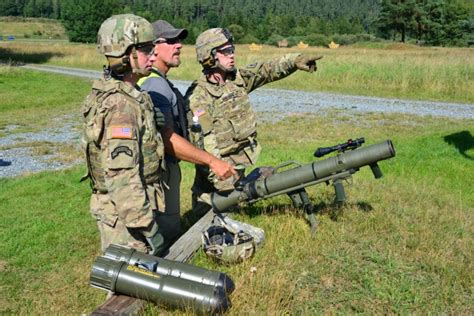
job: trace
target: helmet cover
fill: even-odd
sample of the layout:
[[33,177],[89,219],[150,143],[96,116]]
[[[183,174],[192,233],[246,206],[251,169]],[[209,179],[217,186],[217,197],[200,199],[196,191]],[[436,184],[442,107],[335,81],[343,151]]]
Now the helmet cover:
[[207,256],[221,263],[237,263],[243,261],[252,257],[255,252],[256,248],[254,237],[250,234],[242,230],[237,231],[231,226],[226,224],[226,222],[219,217],[215,216],[212,224],[202,235],[203,248]]
[[231,33],[226,29],[220,28],[212,28],[207,30],[202,33],[197,37],[196,42],[195,49],[196,47],[197,60],[205,67],[210,67],[214,66],[214,59],[215,49],[227,43],[233,44],[233,37]]
[[98,32],[97,45],[99,52],[109,57],[119,57],[124,56],[130,46],[153,42],[154,38],[153,29],[152,25],[144,18],[131,14],[121,14],[112,16],[103,22]]

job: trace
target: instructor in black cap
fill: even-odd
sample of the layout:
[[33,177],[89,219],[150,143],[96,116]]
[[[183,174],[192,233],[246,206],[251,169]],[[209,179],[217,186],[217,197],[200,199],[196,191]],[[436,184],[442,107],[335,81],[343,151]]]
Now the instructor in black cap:
[[166,151],[166,171],[162,178],[165,185],[165,212],[157,215],[158,228],[165,240],[165,244],[169,245],[181,234],[180,211],[180,193],[181,171],[179,165],[179,159],[198,164],[207,166],[222,178],[226,178],[236,173],[232,165],[215,157],[208,153],[193,146],[188,140],[188,124],[187,113],[191,113],[185,107],[184,98],[177,88],[168,80],[166,75],[171,68],[180,66],[180,56],[182,45],[181,41],[187,37],[188,31],[184,29],[177,29],[165,20],[158,20],[152,23],[155,37],[154,43],[155,47],[154,52],[156,58],[150,75],[139,80],[138,84],[141,88],[149,93],[152,99],[155,112],[161,111],[165,118],[165,126],[161,129]]

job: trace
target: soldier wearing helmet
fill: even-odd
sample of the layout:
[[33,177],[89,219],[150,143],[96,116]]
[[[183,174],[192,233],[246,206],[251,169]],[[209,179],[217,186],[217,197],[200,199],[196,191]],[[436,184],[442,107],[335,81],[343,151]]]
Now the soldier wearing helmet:
[[[256,116],[250,104],[248,94],[254,90],[266,84],[283,78],[293,73],[297,70],[312,72],[316,70],[316,62],[320,57],[297,54],[290,54],[265,62],[258,61],[241,69],[237,69],[235,63],[235,49],[232,35],[227,29],[219,28],[213,28],[205,31],[197,37],[195,46],[197,58],[203,69],[203,75],[191,85],[186,94],[186,100],[190,109],[199,119],[203,132],[205,150],[240,167],[240,177],[246,167],[254,165],[262,149],[257,139]],[[192,188],[193,194],[193,211],[199,215],[203,215],[210,207],[210,193],[215,191],[230,190],[238,177],[232,177],[226,180],[218,179],[212,172],[207,169],[197,166],[195,180]]]
[[83,179],[90,178],[92,190],[90,203],[91,213],[96,220],[100,232],[102,249],[113,243],[127,246],[153,254],[159,254],[163,248],[163,238],[154,219],[154,213],[164,211],[163,191],[160,176],[164,166],[164,144],[157,127],[157,122],[163,121],[162,116],[153,112],[151,99],[148,94],[137,90],[136,83],[140,77],[148,74],[155,58],[153,42],[154,38],[152,25],[146,19],[130,14],[114,15],[102,23],[98,35],[98,51],[107,57],[108,64],[101,79],[94,81],[91,92],[86,99],[82,109],[84,122],[83,127],[82,145],[86,158],[88,173]]
[[163,235],[166,245],[172,242],[181,234],[180,211],[180,192],[181,172],[179,164],[179,159],[209,167],[219,177],[226,178],[236,173],[232,165],[225,161],[218,159],[207,152],[197,148],[187,141],[188,137],[188,125],[187,116],[188,112],[185,107],[184,98],[180,92],[166,76],[171,69],[180,66],[180,54],[182,46],[181,41],[187,37],[187,29],[177,29],[165,20],[158,20],[152,23],[154,31],[154,41],[155,47],[154,52],[156,57],[149,75],[140,79],[138,85],[144,90],[148,92],[153,102],[154,111],[163,113],[165,120],[165,125],[162,132],[166,150],[166,169],[163,175],[165,198],[165,212],[160,212],[156,218],[160,231]]

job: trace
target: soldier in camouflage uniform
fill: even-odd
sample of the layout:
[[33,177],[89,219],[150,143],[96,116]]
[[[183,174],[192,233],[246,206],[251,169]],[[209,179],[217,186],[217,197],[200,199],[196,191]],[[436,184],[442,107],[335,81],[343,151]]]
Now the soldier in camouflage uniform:
[[187,141],[188,137],[188,126],[187,111],[185,107],[184,98],[178,89],[168,80],[167,75],[171,69],[180,65],[180,54],[182,46],[181,42],[187,35],[187,30],[174,28],[171,24],[163,20],[158,20],[152,23],[154,29],[155,41],[154,39],[155,48],[154,52],[156,56],[150,75],[141,78],[137,83],[141,88],[149,93],[154,105],[154,110],[163,114],[166,122],[165,126],[162,130],[162,135],[165,143],[166,153],[165,157],[166,163],[166,169],[163,175],[165,198],[165,212],[158,212],[156,218],[159,226],[159,230],[163,235],[166,245],[171,243],[181,234],[180,211],[180,193],[181,171],[179,164],[179,158],[194,163],[208,166],[219,177],[227,178],[236,173],[232,165],[225,161],[219,160],[208,153],[195,147]]
[[[277,59],[264,62],[256,62],[242,69],[235,69],[233,37],[227,29],[213,28],[201,33],[196,40],[196,48],[197,58],[203,68],[203,75],[191,85],[186,94],[186,100],[193,114],[198,117],[203,131],[205,149],[214,155],[241,167],[242,173],[244,168],[254,164],[260,154],[261,148],[257,141],[256,116],[250,104],[248,94],[254,90],[266,84],[283,78],[298,70],[302,70],[312,72],[316,70],[316,62],[320,57],[297,54],[289,54]],[[200,216],[210,209],[210,192],[234,189],[233,185],[237,179],[232,177],[224,181],[218,179],[207,169],[197,166],[193,189],[193,210]]]
[[90,204],[92,214],[96,218],[101,237],[102,250],[112,243],[124,245],[153,254],[159,254],[163,246],[163,239],[154,220],[154,212],[164,211],[164,195],[160,179],[160,174],[163,168],[164,148],[162,139],[157,129],[156,120],[163,122],[162,116],[154,117],[150,96],[136,89],[135,84],[139,78],[150,73],[151,64],[154,60],[153,29],[150,23],[143,18],[130,14],[112,16],[103,23],[98,33],[98,50],[108,59],[108,66],[101,79],[94,81],[92,91],[88,96],[82,109],[84,121],[82,143],[86,157],[88,172],[87,177],[91,179],[92,193]]

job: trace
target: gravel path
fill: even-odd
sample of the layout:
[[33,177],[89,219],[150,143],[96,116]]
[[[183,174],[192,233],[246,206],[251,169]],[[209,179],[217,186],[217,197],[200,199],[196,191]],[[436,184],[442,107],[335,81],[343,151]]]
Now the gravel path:
[[[348,112],[369,112],[402,113],[411,115],[474,119],[474,104],[465,104],[438,102],[391,99],[322,93],[316,93],[288,90],[267,89],[263,88],[250,93],[250,99],[257,112],[261,113],[259,119],[267,121],[276,121],[290,114],[305,113],[316,113],[329,109],[341,109]],[[61,169],[70,166],[57,162],[50,162],[55,155],[34,156],[31,152],[31,148],[20,147],[0,151],[0,177],[13,177],[27,173],[40,171]],[[0,147],[11,146],[26,141],[30,142],[41,141],[64,143],[79,143],[79,136],[74,131],[70,118],[58,118],[51,128],[45,129],[39,133],[16,133],[0,138]],[[21,67],[29,69],[70,75],[93,79],[98,78],[101,73],[97,71],[38,65],[22,65]],[[177,88],[184,93],[191,82],[185,81],[174,81]],[[9,126],[7,132],[16,128],[15,126]]]
[[[56,153],[41,155],[33,155],[31,147],[22,147],[20,143],[42,142],[46,142],[64,144],[79,144],[79,134],[75,132],[74,125],[71,121],[72,115],[57,117],[51,123],[52,127],[44,129],[40,132],[34,133],[14,133],[0,138],[0,147],[9,148],[0,152],[0,178],[5,177],[12,177],[24,174],[46,170],[58,170],[71,166],[57,160],[58,156]],[[18,126],[11,125],[7,127],[7,132],[15,130]],[[80,157],[77,162],[81,161]]]
[[[250,99],[257,112],[274,112],[280,118],[292,113],[316,113],[322,109],[343,109],[358,112],[370,112],[401,113],[424,116],[429,115],[439,117],[464,118],[474,119],[474,104],[467,104],[440,102],[422,101],[417,101],[371,97],[358,96],[327,93],[319,93],[290,90],[270,89],[262,88],[254,91],[250,95]],[[71,75],[94,79],[99,77],[101,72],[97,71],[38,65],[24,65],[25,68]],[[178,89],[184,93],[190,84],[190,81],[177,81],[172,81]]]

